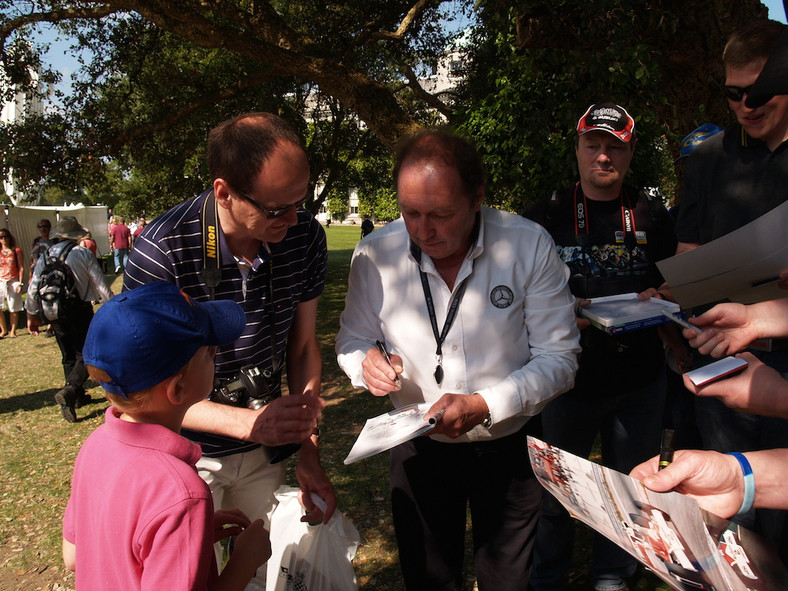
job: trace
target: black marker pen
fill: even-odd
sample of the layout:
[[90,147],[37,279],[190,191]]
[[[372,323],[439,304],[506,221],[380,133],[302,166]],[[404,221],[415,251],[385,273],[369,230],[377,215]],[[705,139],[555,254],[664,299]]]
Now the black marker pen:
[[674,443],[675,430],[671,429],[663,429],[660,446],[659,467],[658,469],[661,470],[668,466],[673,461],[674,447]]

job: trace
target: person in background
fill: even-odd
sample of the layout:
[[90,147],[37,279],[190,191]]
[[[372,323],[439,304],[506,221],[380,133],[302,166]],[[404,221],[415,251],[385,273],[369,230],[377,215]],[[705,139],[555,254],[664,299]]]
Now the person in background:
[[[77,589],[213,590],[242,590],[270,553],[268,534],[261,519],[252,523],[241,511],[214,511],[210,491],[193,466],[200,456],[200,447],[178,435],[186,409],[211,393],[215,347],[233,340],[242,332],[246,320],[241,307],[230,301],[195,303],[169,282],[155,282],[118,296],[99,308],[90,326],[83,351],[89,374],[100,383],[112,405],[105,411],[106,422],[92,433],[82,447],[76,461],[70,497],[63,521],[63,554],[66,567],[75,572]],[[234,550],[219,578],[213,557],[212,542],[230,536],[236,536]],[[118,326],[127,338],[118,339]]]
[[374,231],[374,225],[369,216],[365,216],[361,224],[361,237],[362,239],[369,234]]
[[85,235],[80,241],[80,245],[88,249],[96,258],[97,254],[97,246],[96,242],[92,238],[91,232],[87,231]]
[[[89,377],[84,363],[82,350],[93,313],[92,301],[108,302],[113,294],[95,258],[89,250],[76,244],[87,232],[73,216],[62,216],[53,229],[53,234],[57,241],[39,260],[29,283],[25,305],[28,331],[34,335],[38,334],[40,323],[39,317],[40,307],[38,288],[47,257],[58,258],[66,248],[70,249],[64,261],[73,273],[79,302],[65,316],[50,323],[61,352],[61,358],[66,384],[55,395],[55,401],[60,407],[63,418],[70,423],[76,422],[76,408],[90,402],[91,398],[85,391],[84,384]],[[124,327],[118,327],[120,335]]]
[[[7,228],[0,228],[0,338],[7,336],[16,337],[19,312],[23,310],[23,300],[22,295],[24,275],[24,256],[21,248],[17,246],[14,237]],[[5,313],[8,309],[10,327],[6,325]]]
[[123,272],[128,264],[129,252],[131,244],[131,233],[129,229],[125,224],[124,218],[120,217],[117,224],[112,227],[110,235],[111,248],[113,249],[113,253],[115,268],[115,275],[119,274]]
[[139,223],[136,229],[132,234],[132,238],[131,247],[133,249],[135,243],[139,236],[144,230],[147,223],[145,219],[140,219]]
[[[589,298],[639,292],[663,282],[655,262],[672,255],[677,247],[673,220],[658,199],[625,183],[637,144],[635,121],[624,107],[609,101],[591,105],[577,121],[575,151],[580,180],[558,191],[525,215],[548,229],[572,275],[568,284],[579,305],[587,305]],[[551,401],[542,412],[543,438],[548,443],[584,458],[588,457],[598,434],[601,438],[603,465],[626,473],[659,450],[666,386],[664,349],[656,327],[612,335],[590,325],[590,320],[579,318],[582,352],[574,389]],[[531,587],[536,591],[565,589],[573,556],[574,521],[554,496],[545,494],[537,534]],[[591,573],[594,588],[599,591],[624,591],[639,562],[604,536],[595,535]]]
[[43,218],[37,222],[37,230],[39,235],[35,237],[32,243],[30,254],[30,276],[32,277],[34,267],[40,257],[52,244],[52,240],[50,239],[51,223],[49,219]]
[[[462,568],[467,509],[471,509],[475,572],[480,590],[521,590],[527,587],[542,490],[531,469],[526,446],[526,431],[547,402],[571,387],[577,365],[578,333],[574,319],[574,300],[567,287],[568,272],[545,229],[517,215],[484,207],[485,173],[477,149],[447,128],[436,128],[408,138],[398,148],[394,175],[401,218],[358,242],[352,259],[347,297],[336,342],[338,361],[354,386],[391,399],[397,409],[413,403],[428,403],[430,416],[438,420],[434,431],[391,449],[390,476],[393,516],[405,586],[408,590],[455,590],[463,587]],[[390,366],[375,344],[378,340],[392,353]]]

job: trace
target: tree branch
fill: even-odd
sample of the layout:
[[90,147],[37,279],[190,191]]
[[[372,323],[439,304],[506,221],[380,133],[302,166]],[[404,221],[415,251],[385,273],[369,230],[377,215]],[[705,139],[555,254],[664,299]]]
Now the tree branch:
[[453,110],[434,95],[429,93],[421,86],[415,73],[410,66],[404,65],[402,69],[408,81],[407,86],[412,89],[416,96],[426,102],[430,107],[434,108],[450,120],[453,114]]
[[433,5],[441,4],[440,0],[417,0],[416,4],[414,4],[404,16],[397,30],[393,32],[383,31],[374,31],[365,36],[362,42],[369,40],[378,40],[401,41],[412,25],[427,9]]
[[27,25],[39,23],[56,23],[69,20],[78,19],[100,19],[122,10],[113,7],[109,4],[102,4],[101,6],[66,9],[47,12],[31,13],[19,16],[5,21],[0,28],[0,39],[3,44],[9,35],[14,31]]

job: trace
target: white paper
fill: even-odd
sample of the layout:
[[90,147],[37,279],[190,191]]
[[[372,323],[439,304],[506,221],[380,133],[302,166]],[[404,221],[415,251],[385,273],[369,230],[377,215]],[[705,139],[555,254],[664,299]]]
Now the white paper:
[[532,437],[528,437],[528,449],[534,473],[541,483],[574,517],[602,534],[640,561],[674,589],[716,589],[729,591],[768,590],[784,588],[786,572],[775,551],[765,539],[733,523],[701,510],[695,500],[676,492],[659,493],[648,490],[638,481],[626,475],[566,452]]
[[788,243],[785,239],[785,229],[788,225],[788,200],[781,205],[750,223],[730,233],[690,251],[660,261],[656,264],[668,284],[675,300],[685,309],[724,300],[749,304],[788,296],[788,291],[777,288],[777,278],[782,270],[788,269]]
[[405,406],[387,413],[367,420],[356,441],[344,461],[346,465],[358,460],[380,453],[434,429],[436,423],[435,419],[425,420],[425,416],[433,403],[422,403]]

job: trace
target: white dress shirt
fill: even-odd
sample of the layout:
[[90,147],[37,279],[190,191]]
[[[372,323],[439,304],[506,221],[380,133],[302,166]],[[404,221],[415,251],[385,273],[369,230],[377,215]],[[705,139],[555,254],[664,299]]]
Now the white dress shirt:
[[[482,207],[479,235],[459,270],[454,289],[455,293],[467,276],[467,287],[442,347],[444,376],[440,387],[432,376],[437,364],[435,340],[416,261],[410,251],[410,241],[402,218],[369,235],[357,245],[352,259],[346,303],[336,344],[339,364],[357,388],[366,388],[361,363],[377,339],[384,341],[389,351],[403,358],[402,388],[389,394],[396,408],[415,402],[436,402],[444,393],[480,394],[488,404],[493,424],[489,430],[479,425],[456,439],[436,434],[435,440],[461,442],[500,438],[519,430],[531,416],[538,414],[550,399],[572,387],[580,349],[574,309],[574,299],[567,286],[569,270],[558,256],[552,239],[541,226],[517,215]],[[427,274],[440,333],[453,295],[428,256],[422,254],[422,269]]]

